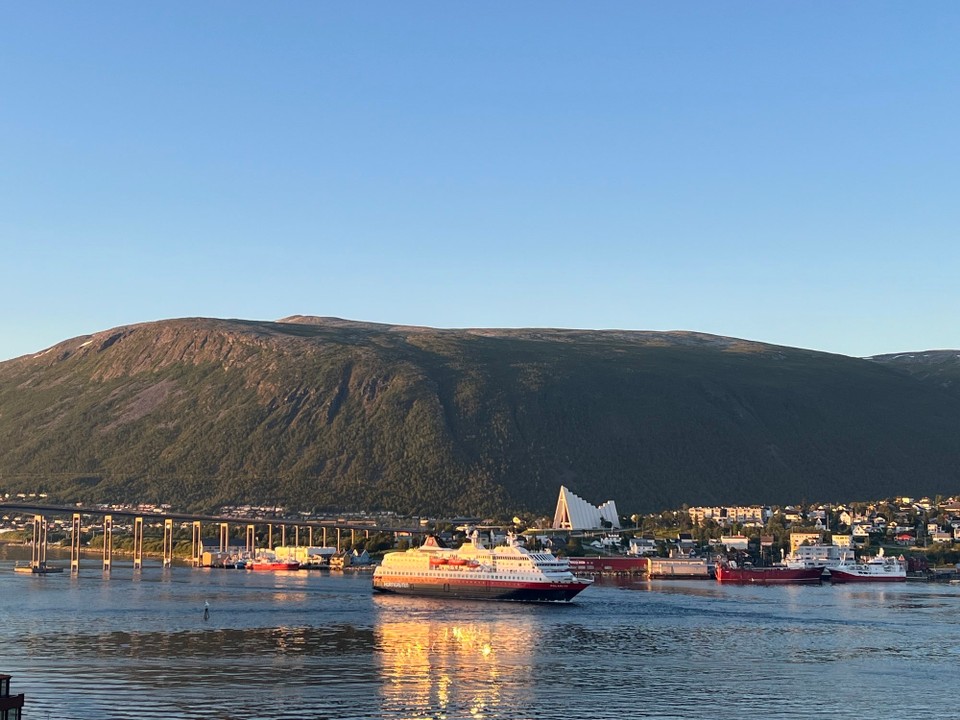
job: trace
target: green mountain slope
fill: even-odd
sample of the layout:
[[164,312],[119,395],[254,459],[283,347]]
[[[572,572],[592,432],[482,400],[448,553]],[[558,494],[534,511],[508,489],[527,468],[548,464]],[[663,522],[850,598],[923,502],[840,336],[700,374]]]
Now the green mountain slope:
[[652,511],[685,503],[765,502],[955,492],[960,464],[960,396],[878,362],[691,333],[552,330],[439,330],[298,317],[274,323],[236,320],[184,319],[129,326],[67,341],[44,352],[0,364],[0,490],[45,490],[68,500],[143,500],[204,509],[231,502],[277,502],[303,508],[385,509],[408,513],[488,514],[515,510],[551,511],[561,482],[594,503],[613,498],[623,513]]

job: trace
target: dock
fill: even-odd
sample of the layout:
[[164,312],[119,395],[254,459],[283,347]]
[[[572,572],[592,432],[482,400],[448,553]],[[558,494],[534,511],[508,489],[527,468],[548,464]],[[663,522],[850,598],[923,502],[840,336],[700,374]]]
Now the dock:
[[11,676],[6,674],[0,674],[0,720],[21,720],[24,701],[24,694],[10,695],[10,684]]

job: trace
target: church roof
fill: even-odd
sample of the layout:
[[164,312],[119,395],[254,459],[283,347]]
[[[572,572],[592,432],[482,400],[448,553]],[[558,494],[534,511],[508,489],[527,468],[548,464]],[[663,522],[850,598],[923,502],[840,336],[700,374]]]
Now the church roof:
[[585,529],[598,529],[602,527],[602,520],[609,522],[611,527],[619,529],[619,518],[614,500],[610,500],[598,506],[594,506],[581,498],[564,486],[561,486],[553,524],[553,528],[574,530]]

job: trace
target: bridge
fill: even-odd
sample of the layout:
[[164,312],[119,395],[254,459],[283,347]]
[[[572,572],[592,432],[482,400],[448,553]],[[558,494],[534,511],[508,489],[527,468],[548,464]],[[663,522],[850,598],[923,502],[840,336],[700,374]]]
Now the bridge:
[[295,545],[300,546],[300,528],[306,528],[308,545],[313,546],[314,530],[321,532],[323,546],[327,546],[328,531],[335,531],[337,552],[342,551],[342,533],[349,530],[352,544],[356,542],[356,532],[363,532],[367,538],[373,533],[414,536],[427,533],[423,527],[412,528],[374,525],[365,523],[277,518],[252,518],[240,516],[224,516],[169,512],[148,512],[132,509],[57,505],[14,502],[0,502],[0,511],[10,511],[34,514],[31,565],[33,572],[40,573],[49,571],[46,563],[48,516],[67,515],[72,516],[71,539],[71,573],[79,573],[81,521],[83,515],[103,518],[103,571],[110,572],[113,556],[114,517],[133,518],[133,565],[135,570],[141,569],[143,564],[143,530],[145,521],[163,522],[162,565],[167,568],[173,563],[174,523],[192,523],[192,535],[190,560],[195,568],[202,564],[203,552],[202,529],[203,523],[219,525],[219,549],[222,554],[228,550],[231,525],[246,526],[245,552],[251,556],[256,550],[256,525],[267,525],[267,548],[273,550],[274,525],[280,529],[280,546],[286,546],[287,528],[293,528]]

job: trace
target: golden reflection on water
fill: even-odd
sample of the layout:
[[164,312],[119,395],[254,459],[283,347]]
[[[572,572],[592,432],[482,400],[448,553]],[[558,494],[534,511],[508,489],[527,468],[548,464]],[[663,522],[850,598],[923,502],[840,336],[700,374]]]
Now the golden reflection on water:
[[503,717],[506,710],[523,706],[532,676],[532,655],[536,640],[536,631],[531,616],[511,613],[504,619],[498,619],[495,613],[460,616],[454,611],[439,616],[416,613],[413,619],[404,611],[403,602],[417,603],[415,599],[393,599],[377,598],[379,611],[374,633],[382,681],[382,707],[386,716],[399,718],[454,717],[488,718]]

